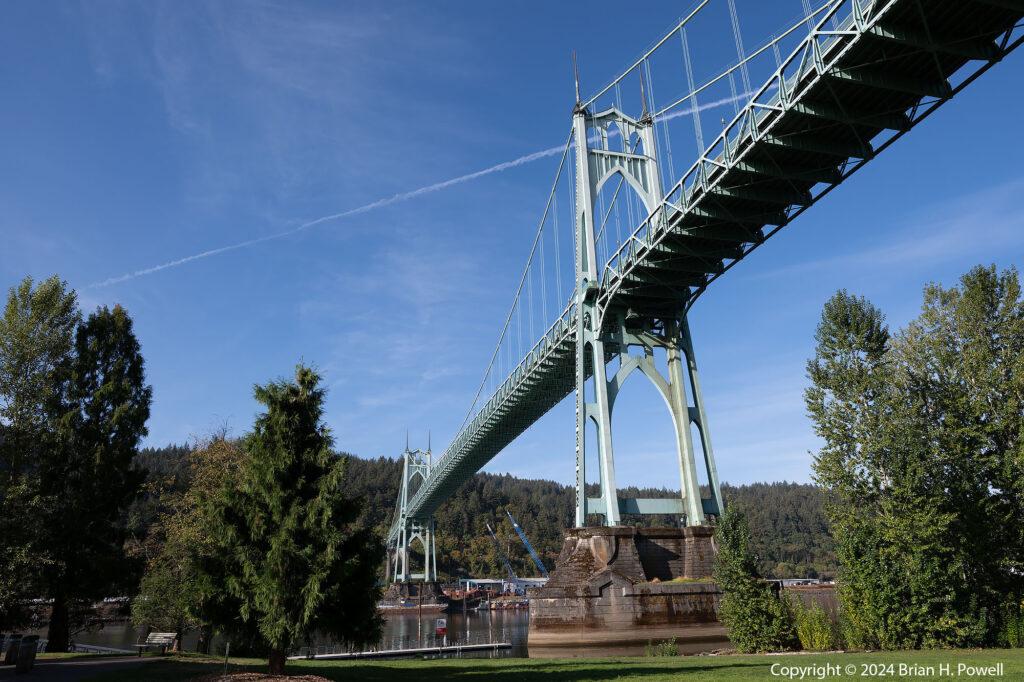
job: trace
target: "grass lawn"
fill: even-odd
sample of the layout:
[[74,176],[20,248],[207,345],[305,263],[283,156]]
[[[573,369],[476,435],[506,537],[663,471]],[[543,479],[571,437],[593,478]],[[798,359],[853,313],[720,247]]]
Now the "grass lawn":
[[[286,670],[292,674],[316,674],[335,680],[370,682],[382,680],[496,680],[510,682],[544,682],[586,680],[676,680],[684,678],[688,681],[756,681],[789,679],[778,674],[772,676],[773,663],[781,667],[833,666],[829,673],[808,672],[803,680],[869,679],[883,677],[887,680],[979,679],[964,672],[958,676],[958,664],[989,666],[1002,662],[1004,681],[1024,680],[1024,649],[1011,650],[923,651],[840,654],[771,655],[655,658],[483,659],[414,660],[377,662],[355,661],[289,661]],[[193,655],[176,655],[144,665],[145,679],[156,682],[184,680],[222,671],[224,661]],[[266,671],[266,662],[249,659],[231,659],[230,671]],[[100,675],[89,679],[104,682],[139,680],[140,669]],[[921,669],[900,675],[900,663],[907,666],[934,667],[934,675]],[[941,664],[949,665],[950,675],[940,673]],[[845,671],[846,666],[855,666],[851,675]],[[798,671],[793,679],[801,679]]]

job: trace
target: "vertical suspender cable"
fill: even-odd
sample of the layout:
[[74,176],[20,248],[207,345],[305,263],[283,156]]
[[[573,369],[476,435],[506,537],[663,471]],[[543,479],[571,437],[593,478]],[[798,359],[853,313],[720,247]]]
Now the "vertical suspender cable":
[[[664,151],[664,155],[667,159],[671,181],[673,184],[676,178],[671,152],[671,143],[667,119],[663,117],[661,121],[662,126],[665,137]],[[649,62],[648,62],[646,71],[647,89],[650,94],[651,111],[657,111],[656,100],[653,84],[653,78]],[[652,127],[654,131],[659,160],[662,158],[661,147],[658,143],[657,130],[656,122]]]
[[749,73],[745,58],[737,12],[735,6],[735,0],[728,0],[728,3],[738,58],[741,66],[740,70],[745,94],[750,94],[752,89],[750,81]]
[[542,308],[541,329],[547,329],[548,322],[546,290],[546,257],[544,243],[544,236],[542,231],[540,240],[541,254],[541,279],[540,288]]
[[739,114],[740,109],[739,102],[739,96],[737,92],[733,74],[734,73],[730,72],[728,78],[731,94],[731,99],[735,114]]
[[524,350],[528,350],[532,347],[533,339],[535,339],[534,326],[534,320],[535,312],[533,300],[533,279],[532,274],[534,269],[531,264],[528,271],[528,283],[527,287],[528,297],[528,329],[529,333],[526,345],[524,346]]
[[556,312],[561,312],[561,307],[563,303],[562,296],[562,280],[560,260],[559,229],[558,212],[558,200],[556,194],[556,199],[553,205],[554,233],[555,267],[556,295]]
[[[522,298],[518,297],[516,306],[517,308],[517,337],[518,341],[516,359],[521,359],[523,355],[522,350],[523,343],[522,340]],[[530,272],[528,268],[527,273]]]
[[[809,19],[812,15],[812,8],[809,0],[802,0],[802,4],[805,16],[805,19]],[[807,22],[809,32],[813,32],[814,26],[813,22]]]
[[694,125],[696,139],[698,147],[697,153],[700,155],[704,153],[705,149],[703,137],[698,103],[696,95],[694,92],[695,89],[687,38],[685,29],[681,32],[684,55],[684,60],[689,90],[692,94],[691,109]]

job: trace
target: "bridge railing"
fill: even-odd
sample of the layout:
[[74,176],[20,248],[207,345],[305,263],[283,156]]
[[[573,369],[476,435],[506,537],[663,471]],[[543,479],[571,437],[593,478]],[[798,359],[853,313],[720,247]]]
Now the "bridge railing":
[[[473,417],[458,434],[431,470],[429,475],[409,502],[407,512],[410,517],[423,514],[421,507],[427,496],[436,490],[441,481],[451,473],[459,453],[476,434],[481,431],[502,403],[517,394],[522,385],[544,361],[575,329],[575,301],[567,303],[562,313],[551,325]],[[396,518],[389,536],[389,543],[397,536],[397,527],[400,520]]]
[[443,468],[461,447],[468,436],[481,427],[483,423],[499,404],[508,398],[547,354],[561,342],[566,333],[574,328],[575,302],[570,302],[559,317],[546,331],[481,408],[467,426],[461,430],[434,468]]
[[[811,72],[822,73],[841,51],[834,49],[861,32],[871,23],[867,17],[881,15],[885,8],[879,9],[877,0],[836,0],[822,15],[818,22],[790,55],[757,91],[740,111],[665,195],[661,205],[643,221],[608,260],[602,272],[602,299],[607,303],[617,290],[623,276],[660,238],[668,227],[667,216],[673,212],[686,212],[699,202],[719,179],[743,154],[773,119],[785,112],[788,102],[795,100],[811,83],[804,78]],[[889,0],[884,6],[892,5],[896,0]],[[841,22],[837,17],[845,12]]]

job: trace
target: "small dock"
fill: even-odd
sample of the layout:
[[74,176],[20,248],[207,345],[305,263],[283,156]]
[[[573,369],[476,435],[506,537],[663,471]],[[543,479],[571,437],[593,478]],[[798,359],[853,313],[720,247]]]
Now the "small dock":
[[70,651],[77,653],[89,653],[112,654],[130,654],[134,655],[138,651],[119,648],[115,648],[88,644],[72,643],[69,648]]
[[314,648],[305,654],[289,656],[287,660],[306,660],[310,659],[325,660],[354,659],[428,655],[455,654],[469,652],[502,650],[511,648],[511,642],[497,642],[493,643],[467,644],[455,644],[443,646],[425,647],[409,649],[377,650],[354,652],[330,653],[320,653]]

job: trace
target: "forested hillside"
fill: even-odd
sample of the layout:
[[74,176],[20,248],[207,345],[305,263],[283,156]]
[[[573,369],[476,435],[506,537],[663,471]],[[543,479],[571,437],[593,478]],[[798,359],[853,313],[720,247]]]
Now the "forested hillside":
[[[550,571],[562,546],[562,530],[572,524],[574,488],[551,481],[478,473],[458,490],[436,513],[438,569],[443,578],[480,577],[501,577],[505,573],[485,527],[490,523],[519,576],[529,577],[540,575],[504,512],[511,511]],[[726,503],[738,506],[749,518],[754,544],[762,563],[765,575],[775,577],[832,577],[836,564],[834,548],[823,513],[821,495],[816,486],[790,483],[760,483],[741,486],[722,486]],[[389,530],[401,475],[401,460],[388,458],[364,459],[351,455],[343,488],[351,495],[362,495],[365,501],[362,518],[384,535]],[[138,463],[150,470],[151,479],[163,479],[170,485],[180,486],[187,448],[175,447],[145,450]],[[675,525],[679,520],[668,517],[645,517],[626,515],[622,522],[632,525]],[[625,488],[619,494],[628,497],[671,497],[679,494],[673,490]],[[137,505],[133,521],[141,530],[151,509],[152,502]],[[414,567],[422,564],[415,546]],[[596,487],[587,494],[597,496]]]

